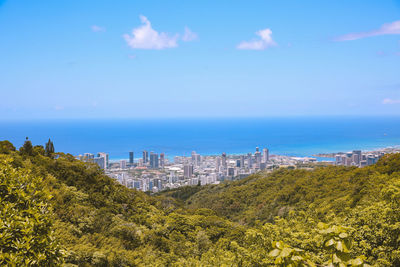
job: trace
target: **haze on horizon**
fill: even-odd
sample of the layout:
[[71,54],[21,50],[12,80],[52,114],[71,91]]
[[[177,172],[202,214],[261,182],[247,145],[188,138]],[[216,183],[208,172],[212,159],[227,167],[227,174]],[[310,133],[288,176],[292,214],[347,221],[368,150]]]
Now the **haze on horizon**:
[[368,1],[242,1],[119,1],[25,1],[0,1],[0,88],[1,92],[0,119],[101,118],[213,117],[246,117],[316,115],[400,115],[400,0]]

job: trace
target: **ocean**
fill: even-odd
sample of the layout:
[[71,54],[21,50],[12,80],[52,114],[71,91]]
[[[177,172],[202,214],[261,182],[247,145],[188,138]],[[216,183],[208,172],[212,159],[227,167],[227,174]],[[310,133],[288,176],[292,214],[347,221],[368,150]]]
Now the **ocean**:
[[215,155],[224,152],[228,154],[242,154],[255,151],[255,147],[268,148],[271,154],[276,154],[294,156],[310,156],[317,153],[344,152],[356,149],[371,150],[384,147],[400,145],[400,117],[293,117],[289,118],[268,118],[190,119],[143,119],[91,120],[47,120],[25,121],[0,121],[0,140],[9,140],[17,147],[22,146],[26,136],[36,145],[44,145],[49,138],[53,140],[56,151],[60,151],[77,155],[87,153],[108,152],[111,160],[127,159],[129,151],[134,151],[136,158],[140,158],[143,150],[153,151],[157,153],[164,152],[169,159],[178,155],[189,156],[193,150],[203,155]]

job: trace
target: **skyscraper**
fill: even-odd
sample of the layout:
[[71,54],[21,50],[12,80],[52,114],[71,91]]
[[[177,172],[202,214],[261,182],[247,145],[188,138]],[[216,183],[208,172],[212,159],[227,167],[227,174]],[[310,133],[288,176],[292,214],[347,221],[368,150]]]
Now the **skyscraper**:
[[193,151],[191,153],[191,158],[192,164],[195,164],[196,157],[196,153],[197,152]]
[[184,176],[185,178],[189,178],[192,177],[193,173],[193,165],[184,165]]
[[222,154],[222,165],[226,170],[227,166],[227,159],[226,154],[224,151]]
[[149,161],[149,155],[148,151],[144,150],[146,151],[143,151],[143,164],[145,164],[146,165]]
[[354,157],[354,161],[356,165],[360,165],[360,162],[362,158],[362,155],[361,150],[354,150],[353,153],[353,155],[358,155]]
[[109,165],[109,157],[108,153],[100,152],[97,155],[98,158],[103,158],[104,162],[104,169],[107,169]]
[[261,163],[262,158],[261,153],[260,151],[256,151],[254,155],[255,156],[255,160],[257,168],[259,168]]
[[151,152],[150,155],[150,168],[155,169],[157,169],[159,167],[159,163],[158,154]]
[[264,148],[263,151],[263,162],[266,163],[269,161],[269,150],[266,148]]
[[221,164],[221,158],[220,157],[216,157],[215,160],[216,173],[217,172],[219,172]]
[[247,154],[248,168],[252,168],[252,154],[250,153]]
[[102,157],[94,157],[96,158],[92,159],[94,163],[96,163],[101,169],[105,169],[105,159]]
[[165,155],[166,154],[162,153],[160,155],[160,161],[159,159],[160,165],[161,166],[159,167],[164,168],[165,164]]
[[201,155],[200,154],[196,154],[196,158],[195,163],[198,167],[199,166],[201,165]]
[[201,164],[201,155],[196,153],[195,151],[192,151],[191,156],[191,160],[192,164],[196,166],[200,166]]
[[126,169],[126,160],[120,160],[120,168],[122,169]]
[[134,152],[130,151],[132,152],[129,152],[129,163],[132,164],[134,163]]
[[245,160],[245,156],[244,155],[240,155],[240,167],[243,168],[244,168],[245,162],[244,164]]

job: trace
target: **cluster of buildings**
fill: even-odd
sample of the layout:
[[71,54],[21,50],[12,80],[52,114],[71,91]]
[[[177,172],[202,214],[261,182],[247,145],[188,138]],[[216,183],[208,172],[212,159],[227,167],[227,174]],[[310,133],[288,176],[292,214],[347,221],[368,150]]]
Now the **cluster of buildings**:
[[348,166],[353,166],[362,167],[374,164],[386,153],[383,151],[375,151],[364,153],[360,150],[354,150],[351,152],[343,153],[339,153],[335,155],[335,164],[337,165]]
[[129,159],[116,162],[109,162],[109,155],[106,153],[98,153],[96,157],[92,154],[88,153],[78,156],[80,160],[97,163],[103,169],[107,175],[116,179],[122,184],[130,188],[135,188],[139,190],[156,192],[168,188],[175,188],[187,185],[196,185],[217,184],[225,180],[241,179],[249,175],[262,170],[271,170],[274,168],[284,166],[292,166],[298,163],[298,159],[284,156],[270,155],[267,147],[261,150],[257,147],[254,153],[249,153],[241,155],[230,155],[223,153],[220,155],[201,155],[193,151],[189,157],[183,156],[175,156],[171,162],[163,153],[158,154],[153,152],[143,151],[140,158],[135,158],[134,152],[129,152]]
[[94,154],[90,153],[84,153],[83,155],[79,155],[78,158],[79,159],[84,161],[91,162],[98,164],[101,169],[107,169],[109,165],[109,157],[108,153],[100,152],[98,152],[96,158]]
[[[110,162],[108,153],[100,152],[96,154],[86,153],[77,157],[81,160],[96,163],[109,176],[116,179],[122,184],[130,188],[135,188],[139,190],[155,192],[166,189],[189,185],[196,185],[217,184],[225,180],[241,179],[251,174],[261,171],[271,171],[276,168],[283,167],[295,166],[300,163],[313,163],[317,159],[306,157],[303,158],[278,155],[270,155],[269,150],[265,148],[261,150],[257,147],[254,153],[250,153],[239,155],[229,155],[225,153],[218,155],[201,155],[193,151],[189,157],[185,156],[175,156],[171,162],[163,153],[158,153],[143,151],[140,158],[135,158],[134,152],[129,152],[129,159],[115,162]],[[395,153],[400,152],[400,149],[389,148],[381,150],[368,152],[357,150],[348,153],[324,154],[325,157],[334,157],[335,161],[329,163],[338,165],[364,167],[375,163],[386,153]]]

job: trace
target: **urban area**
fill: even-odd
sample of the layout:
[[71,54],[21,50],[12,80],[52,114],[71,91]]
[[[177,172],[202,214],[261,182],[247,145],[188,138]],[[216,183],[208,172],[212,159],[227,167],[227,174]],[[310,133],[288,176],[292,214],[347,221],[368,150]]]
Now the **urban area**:
[[[129,152],[129,159],[116,162],[109,162],[109,153],[99,152],[96,156],[90,153],[86,153],[77,157],[79,159],[83,161],[94,162],[110,176],[129,188],[134,188],[143,191],[157,192],[166,189],[171,189],[183,186],[192,185],[198,185],[217,184],[222,181],[242,179],[249,175],[260,171],[264,171],[268,172],[281,167],[297,167],[302,164],[313,164],[318,160],[313,157],[294,157],[278,155],[270,155],[269,151],[266,147],[261,151],[257,146],[255,152],[242,155],[227,155],[225,152],[220,155],[201,155],[192,150],[191,157],[179,156],[175,156],[172,161],[167,158],[164,153],[158,153],[143,151],[140,158],[135,158],[134,152]],[[385,153],[395,153],[400,152],[400,149],[386,148],[376,151],[364,152],[357,150],[345,153],[341,152],[337,153],[322,154],[314,155],[320,157],[334,159],[330,161],[325,161],[326,164],[331,164],[362,167],[376,163]]]

